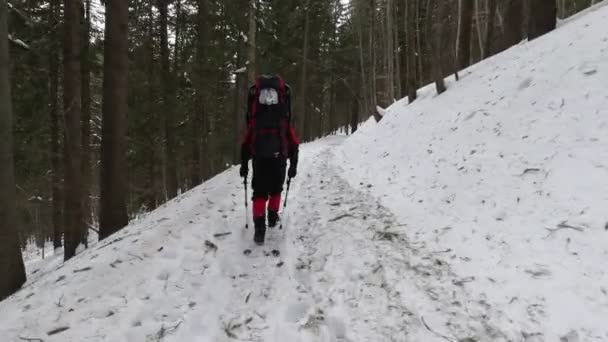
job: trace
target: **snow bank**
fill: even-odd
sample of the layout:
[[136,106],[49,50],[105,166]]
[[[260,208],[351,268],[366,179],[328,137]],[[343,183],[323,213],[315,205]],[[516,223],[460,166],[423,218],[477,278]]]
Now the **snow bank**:
[[437,97],[431,84],[421,91],[421,98],[409,106],[404,99],[389,107],[382,122],[357,133],[336,152],[336,165],[341,165],[352,185],[377,197],[408,225],[400,231],[428,251],[436,251],[456,275],[469,280],[459,285],[469,293],[471,302],[482,303],[493,310],[486,321],[499,328],[496,339],[536,341],[575,341],[608,340],[608,275],[605,265],[608,254],[608,61],[608,8],[605,2],[555,31],[530,43],[524,43],[464,71],[458,84],[450,78],[448,91]]

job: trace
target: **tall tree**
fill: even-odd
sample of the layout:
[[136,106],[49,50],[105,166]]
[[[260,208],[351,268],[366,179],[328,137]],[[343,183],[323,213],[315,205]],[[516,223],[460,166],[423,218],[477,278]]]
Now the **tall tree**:
[[[523,28],[524,22],[524,0],[508,0],[507,2],[504,21],[505,25],[505,40],[504,38],[505,49],[517,44],[521,42],[524,37],[524,32]],[[538,1],[540,0],[533,0]]]
[[248,15],[248,21],[249,25],[247,39],[248,51],[247,58],[248,56],[247,65],[248,80],[249,84],[255,83],[256,71],[256,37],[257,25],[256,21],[257,9],[257,0],[250,0]]
[[196,94],[193,121],[191,126],[192,132],[192,144],[191,155],[192,165],[190,179],[193,187],[199,185],[207,174],[206,170],[208,166],[205,162],[205,158],[208,154],[207,142],[208,138],[207,129],[208,123],[205,101],[205,75],[207,39],[207,26],[209,25],[207,16],[208,8],[208,0],[198,0],[198,5],[196,29],[196,63],[195,70]]
[[470,65],[470,51],[471,43],[472,23],[474,4],[473,0],[460,0],[460,25],[459,32],[460,32],[458,44],[458,64],[460,69],[463,69]]
[[[55,249],[60,248],[62,244],[63,221],[62,217],[63,213],[62,207],[63,203],[62,197],[61,176],[60,122],[59,113],[59,62],[60,38],[58,34],[53,33],[51,41],[49,60],[49,98],[50,102],[49,106],[50,116],[50,148],[51,170],[51,184],[53,239],[53,245]],[[48,17],[49,25],[51,32],[57,32],[59,24],[60,8],[59,0],[51,0]]]
[[308,126],[310,123],[310,118],[308,117],[307,94],[308,60],[308,56],[310,28],[310,0],[306,0],[304,7],[305,14],[304,31],[304,37],[302,51],[300,81],[300,98],[297,115],[298,115],[297,125],[296,127],[299,131],[301,138],[307,140],[308,138]]
[[81,77],[82,117],[81,121],[82,127],[82,174],[84,194],[83,199],[83,214],[84,220],[82,228],[83,243],[87,246],[88,225],[92,224],[90,192],[91,190],[91,143],[90,139],[91,133],[91,97],[90,56],[90,42],[91,20],[91,0],[84,0],[84,5],[82,9],[82,42]]
[[432,71],[435,82],[437,93],[440,94],[446,91],[446,88],[444,80],[443,59],[445,44],[444,43],[447,39],[446,29],[447,25],[448,2],[444,0],[431,0],[430,18],[427,19],[432,22],[431,37],[430,42],[428,42],[432,47]]
[[160,43],[161,71],[162,85],[163,89],[161,94],[163,115],[164,115],[164,129],[165,151],[165,166],[166,188],[168,198],[172,198],[176,196],[178,191],[177,166],[174,133],[174,111],[172,107],[173,93],[170,69],[168,34],[168,8],[169,0],[158,0],[159,15],[160,23]]
[[486,29],[484,43],[484,54],[483,59],[487,58],[493,54],[492,51],[493,47],[492,43],[494,38],[495,20],[497,11],[497,0],[488,0],[488,13]]
[[13,125],[11,95],[9,75],[9,54],[7,20],[8,14],[7,0],[0,0],[0,162],[2,166],[0,170],[0,211],[0,275],[0,301],[19,289],[26,279],[23,261],[21,253],[15,213],[15,189],[13,147]]
[[407,44],[406,48],[408,52],[407,55],[407,68],[408,98],[410,103],[417,99],[417,91],[418,85],[416,79],[416,71],[417,67],[416,56],[416,30],[415,21],[417,20],[416,3],[419,0],[407,0],[405,21],[406,25]]
[[103,86],[101,164],[99,238],[103,239],[125,226],[128,222],[126,203],[127,183],[126,154],[127,113],[128,109],[127,95],[128,89],[128,32],[129,2],[124,0],[108,0],[106,4],[105,25],[104,70]]
[[528,29],[528,38],[532,40],[555,29],[556,25],[557,7],[556,0],[535,0],[533,1],[529,1],[529,13],[530,13]]
[[392,103],[395,98],[395,84],[394,80],[395,74],[395,50],[394,45],[395,41],[394,36],[393,17],[394,5],[392,0],[387,0],[386,7],[386,13],[387,47],[386,55],[387,63],[387,88],[388,104]]
[[80,26],[81,0],[64,0],[64,78],[64,85],[63,89],[65,130],[64,134],[65,186],[65,204],[64,213],[65,217],[64,252],[65,261],[75,255],[77,247],[82,240],[83,215],[82,211],[83,189],[81,166],[82,155],[81,140],[81,38],[82,32]]

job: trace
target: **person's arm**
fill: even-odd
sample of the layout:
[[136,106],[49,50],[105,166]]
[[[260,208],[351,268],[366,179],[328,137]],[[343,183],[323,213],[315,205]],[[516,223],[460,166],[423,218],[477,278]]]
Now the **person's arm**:
[[288,139],[289,145],[289,152],[290,166],[288,172],[288,177],[291,178],[295,177],[297,173],[297,167],[299,156],[299,146],[300,142],[296,134],[294,127],[291,125],[289,125]]

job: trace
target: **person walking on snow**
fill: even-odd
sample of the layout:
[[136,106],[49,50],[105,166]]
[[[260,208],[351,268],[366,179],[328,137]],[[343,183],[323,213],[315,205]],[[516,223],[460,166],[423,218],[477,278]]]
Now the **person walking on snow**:
[[251,158],[253,169],[252,185],[253,191],[253,201],[254,241],[258,244],[263,244],[265,237],[267,217],[269,227],[275,227],[279,219],[279,212],[283,187],[285,180],[287,164],[289,158],[289,167],[287,174],[290,180],[296,176],[299,150],[299,142],[291,122],[291,90],[281,77],[276,75],[262,75],[257,78],[256,83],[249,90],[246,122],[247,128],[241,146],[241,162],[240,175],[246,180],[249,171],[248,164]]

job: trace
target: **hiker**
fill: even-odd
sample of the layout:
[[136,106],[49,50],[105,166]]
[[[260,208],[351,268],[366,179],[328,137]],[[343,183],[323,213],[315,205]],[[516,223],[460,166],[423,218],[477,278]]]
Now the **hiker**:
[[257,78],[256,84],[249,88],[247,115],[247,127],[241,147],[241,162],[240,175],[246,180],[248,173],[248,162],[252,158],[253,174],[252,180],[253,200],[254,241],[258,244],[263,244],[266,230],[266,210],[269,227],[275,227],[279,219],[279,212],[283,187],[285,180],[287,164],[289,158],[289,167],[287,174],[290,180],[296,176],[298,159],[299,141],[291,124],[291,89],[279,75],[262,75]]

